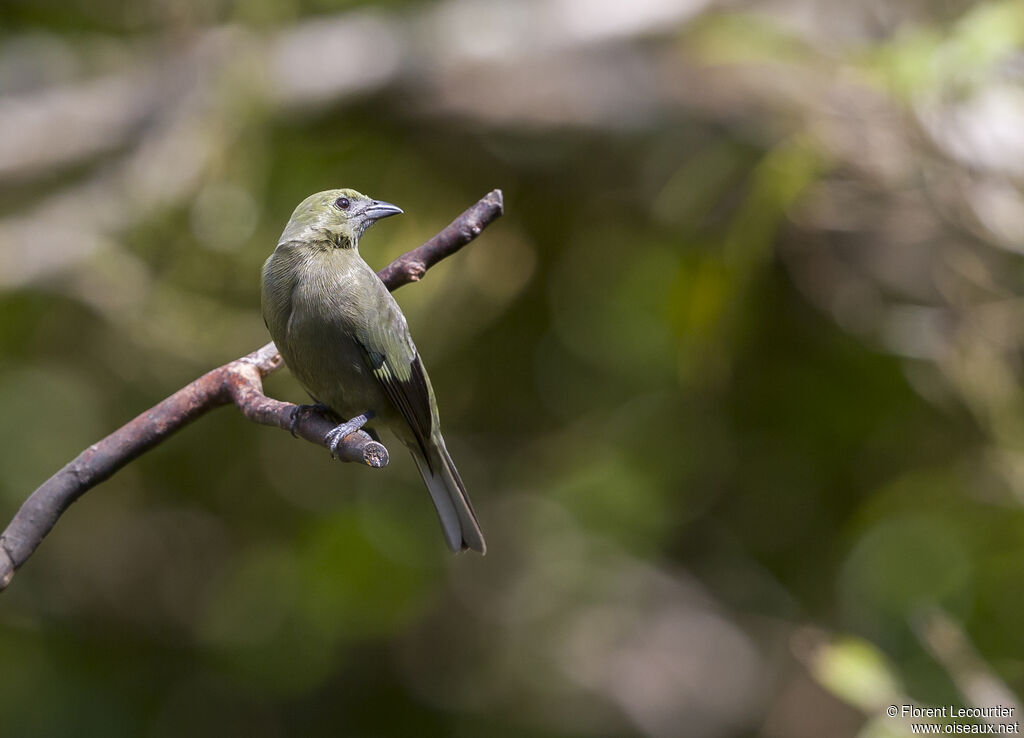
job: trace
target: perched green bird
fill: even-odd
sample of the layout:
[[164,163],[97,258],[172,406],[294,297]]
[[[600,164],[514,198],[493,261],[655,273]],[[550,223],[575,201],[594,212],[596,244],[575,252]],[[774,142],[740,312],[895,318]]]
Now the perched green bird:
[[433,390],[400,308],[380,279],[359,254],[358,243],[364,232],[379,219],[404,212],[397,206],[370,198],[352,189],[341,189],[312,194],[296,208],[262,274],[262,312],[269,331],[288,367],[316,402],[349,420],[329,432],[332,453],[343,438],[373,419],[381,421],[408,447],[433,500],[448,546],[455,551],[469,548],[483,553],[486,545],[463,483],[445,447]]

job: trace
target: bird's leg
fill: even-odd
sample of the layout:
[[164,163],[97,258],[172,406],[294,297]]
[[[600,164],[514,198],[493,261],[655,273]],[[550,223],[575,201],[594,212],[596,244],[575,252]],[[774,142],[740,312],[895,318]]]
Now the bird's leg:
[[289,431],[293,437],[297,437],[295,429],[301,412],[308,410],[314,410],[326,414],[331,414],[330,408],[318,401],[313,404],[301,404],[295,407],[292,413],[291,420],[289,424]]
[[333,458],[337,458],[337,449],[343,439],[347,436],[361,429],[368,421],[374,417],[374,413],[369,410],[364,413],[354,417],[345,422],[340,424],[331,430],[326,434],[325,439],[329,444],[330,451]]

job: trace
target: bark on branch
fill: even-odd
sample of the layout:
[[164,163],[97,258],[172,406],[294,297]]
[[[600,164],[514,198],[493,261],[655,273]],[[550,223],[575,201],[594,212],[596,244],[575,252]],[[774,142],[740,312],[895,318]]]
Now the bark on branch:
[[[326,448],[326,434],[339,420],[311,409],[269,398],[263,392],[262,379],[283,366],[283,361],[272,342],[257,350],[203,375],[87,449],[36,489],[21,507],[0,537],[0,592],[10,584],[15,572],[29,557],[65,511],[80,496],[177,431],[216,407],[234,404],[247,420],[288,430],[294,422],[295,435]],[[460,249],[503,213],[502,192],[494,189],[427,242],[400,257],[378,274],[390,291],[421,278],[428,268]],[[339,459],[379,468],[389,464],[388,449],[360,430],[346,437],[338,449]]]

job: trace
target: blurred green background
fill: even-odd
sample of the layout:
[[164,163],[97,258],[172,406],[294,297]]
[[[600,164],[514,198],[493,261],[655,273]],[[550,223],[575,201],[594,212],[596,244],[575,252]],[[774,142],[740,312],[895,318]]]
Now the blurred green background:
[[[351,2],[327,0],[7,0],[0,9],[0,514],[6,523],[33,489],[83,448],[204,372],[268,341],[259,313],[259,270],[296,203],[317,190],[348,185],[406,209],[367,235],[361,252],[376,267],[420,243],[493,187],[503,188],[507,213],[470,246],[397,294],[434,381],[449,442],[488,536],[489,555],[449,557],[415,468],[397,447],[385,471],[332,463],[324,451],[220,409],[159,446],[74,505],[0,598],[0,734],[14,736],[808,736],[908,736],[909,721],[884,716],[888,704],[1017,707],[1024,680],[1024,302],[1024,7],[1016,0],[983,1],[470,0]],[[304,395],[285,370],[267,379],[268,394],[296,402]]]

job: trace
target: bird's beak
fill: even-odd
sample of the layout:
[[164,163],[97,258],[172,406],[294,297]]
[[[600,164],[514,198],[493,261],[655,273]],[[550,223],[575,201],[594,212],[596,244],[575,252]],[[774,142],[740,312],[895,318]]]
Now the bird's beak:
[[375,221],[387,217],[405,212],[397,206],[387,202],[373,200],[363,211],[363,215]]

